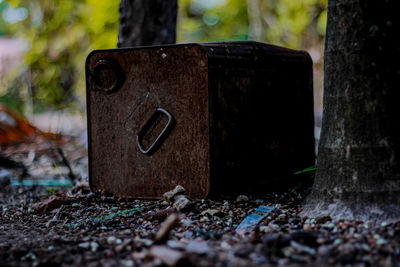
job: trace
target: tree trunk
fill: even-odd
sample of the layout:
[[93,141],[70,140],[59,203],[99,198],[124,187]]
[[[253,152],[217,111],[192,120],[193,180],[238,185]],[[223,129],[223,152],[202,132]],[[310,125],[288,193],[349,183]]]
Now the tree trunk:
[[118,41],[118,47],[127,47],[142,46],[162,44],[170,44],[175,43],[176,39],[177,0],[121,0],[120,9],[120,21]]
[[328,7],[328,20],[325,49],[325,85],[322,130],[319,148],[316,178],[311,194],[306,201],[303,214],[312,217],[327,214],[335,218],[356,218],[364,220],[383,221],[392,222],[400,219],[400,84],[400,43],[399,38],[400,28],[395,0],[378,1],[374,0],[330,0]]

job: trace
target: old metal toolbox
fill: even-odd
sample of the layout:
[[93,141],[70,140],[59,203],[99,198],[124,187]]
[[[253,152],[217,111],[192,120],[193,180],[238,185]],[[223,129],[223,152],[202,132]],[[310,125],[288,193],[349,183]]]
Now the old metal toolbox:
[[118,196],[138,198],[159,198],[164,193],[179,184],[185,187],[192,198],[205,198],[211,193],[225,194],[247,190],[256,191],[268,191],[275,188],[277,184],[287,184],[287,179],[294,172],[314,164],[314,135],[312,72],[312,61],[307,53],[255,42],[229,42],[225,43],[188,44],[93,51],[87,58],[86,67],[88,131],[89,141],[89,179],[92,190],[104,190]]

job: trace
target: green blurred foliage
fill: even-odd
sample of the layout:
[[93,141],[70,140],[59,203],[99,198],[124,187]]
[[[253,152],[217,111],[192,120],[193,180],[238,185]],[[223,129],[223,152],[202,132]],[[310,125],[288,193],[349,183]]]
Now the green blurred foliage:
[[234,40],[248,40],[248,26],[249,24],[247,12],[247,6],[246,1],[242,0],[179,0],[179,10],[177,32],[177,42],[196,42]]
[[[84,0],[61,0],[57,1],[49,0],[30,1],[26,0],[6,1],[15,8],[26,8],[29,12],[27,18],[22,21],[15,23],[10,28],[17,28],[16,36],[29,42],[29,48],[25,58],[25,63],[30,67],[29,76],[31,87],[31,93],[33,97],[36,111],[50,107],[63,109],[84,101],[75,101],[84,98],[84,65],[87,54],[94,49],[113,48],[117,45],[118,29],[119,5],[118,1]],[[13,76],[20,75],[17,71]]]
[[[18,84],[11,85],[0,98],[4,99],[16,95],[22,99],[30,98],[34,99],[34,106],[36,111],[50,107],[64,108],[74,106],[84,109],[85,86],[84,73],[85,58],[92,49],[116,48],[118,33],[119,1],[97,0],[38,0],[34,1],[26,0],[0,0],[0,31],[4,34],[15,35],[27,41],[30,45],[25,58],[28,70],[29,89],[24,89]],[[187,0],[178,0],[179,9],[177,35],[178,42],[196,42],[238,40],[256,40],[285,46],[293,48],[309,48],[316,44],[321,44],[325,33],[327,0]],[[18,22],[5,24],[1,15],[5,7],[29,11],[26,18]],[[29,93],[14,93],[18,89]],[[14,77],[22,74],[16,70]]]
[[178,38],[178,42],[195,42],[212,41],[235,40],[253,40],[271,43],[293,48],[304,48],[309,46],[309,39],[322,40],[325,35],[327,0],[225,0],[179,0],[179,16],[177,34]]

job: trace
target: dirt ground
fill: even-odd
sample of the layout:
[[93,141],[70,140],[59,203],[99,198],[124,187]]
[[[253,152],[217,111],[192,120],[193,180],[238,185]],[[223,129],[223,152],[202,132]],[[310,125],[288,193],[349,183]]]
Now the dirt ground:
[[150,201],[119,198],[99,192],[90,192],[87,183],[87,154],[84,139],[79,135],[74,138],[64,136],[62,141],[47,142],[41,139],[29,140],[17,146],[2,148],[0,155],[20,163],[11,165],[5,161],[1,161],[0,170],[0,266],[269,266],[273,265],[352,266],[400,266],[400,223],[376,225],[372,223],[352,220],[334,220],[327,216],[313,219],[299,217],[304,198],[310,191],[311,175],[307,183],[280,193],[266,193],[261,197],[241,195],[221,196],[217,199],[191,200],[186,197],[183,189],[166,195],[164,200]]
[[[279,194],[266,194],[264,198],[254,198],[245,196],[227,197],[222,199],[194,201],[179,212],[174,212],[169,202],[161,200],[157,201],[128,200],[91,192],[82,182],[79,186],[54,188],[50,190],[44,187],[5,186],[0,194],[1,215],[0,236],[0,266],[192,266],[240,266],[299,265],[348,265],[371,266],[398,266],[400,261],[400,224],[376,225],[359,221],[333,221],[328,216],[315,219],[300,218],[298,214],[301,209],[301,203],[307,190],[300,192],[295,190]],[[247,235],[241,236],[235,232],[238,225],[247,215],[254,213],[256,208],[263,205],[275,208]],[[62,197],[56,208],[45,205],[47,212],[37,206],[54,193]],[[67,191],[67,196],[60,194]]]

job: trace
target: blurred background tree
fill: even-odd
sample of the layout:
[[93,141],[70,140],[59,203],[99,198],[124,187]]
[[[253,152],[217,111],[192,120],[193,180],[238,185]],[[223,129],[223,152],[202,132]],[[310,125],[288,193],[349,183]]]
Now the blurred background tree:
[[[58,109],[70,109],[85,110],[85,89],[84,70],[85,58],[92,49],[116,48],[118,33],[119,1],[95,0],[40,0],[36,1],[22,0],[0,0],[0,43],[10,39],[17,39],[20,43],[23,64],[14,64],[12,69],[7,67],[7,78],[0,77],[0,102],[4,102],[15,107],[18,111],[27,113]],[[184,0],[178,0],[177,42],[195,42],[241,40],[255,40],[309,51],[315,63],[316,77],[315,88],[322,88],[322,57],[323,41],[325,33],[327,0]],[[4,52],[0,62],[4,67],[7,52]],[[317,90],[316,98],[317,102],[321,99],[321,90]]]

